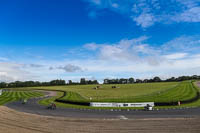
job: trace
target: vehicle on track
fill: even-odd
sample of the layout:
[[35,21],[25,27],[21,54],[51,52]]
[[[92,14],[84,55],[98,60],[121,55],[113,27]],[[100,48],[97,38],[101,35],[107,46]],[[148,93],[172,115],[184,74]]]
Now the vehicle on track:
[[56,104],[55,103],[51,103],[47,108],[47,109],[54,110],[56,109]]
[[153,107],[151,105],[147,104],[148,105],[144,107],[144,110],[147,111],[152,111],[153,109]]

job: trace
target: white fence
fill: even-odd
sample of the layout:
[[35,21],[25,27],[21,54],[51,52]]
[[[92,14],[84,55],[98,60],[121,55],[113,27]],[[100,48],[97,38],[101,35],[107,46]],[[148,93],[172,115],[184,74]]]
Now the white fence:
[[154,106],[154,102],[139,103],[102,103],[96,102],[92,102],[91,101],[90,106],[95,107],[144,107],[148,105],[152,106],[153,107]]

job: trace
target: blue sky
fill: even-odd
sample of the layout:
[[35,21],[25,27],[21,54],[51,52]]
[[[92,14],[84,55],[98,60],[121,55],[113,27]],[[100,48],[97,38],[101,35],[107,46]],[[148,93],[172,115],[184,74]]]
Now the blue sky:
[[10,0],[8,1],[0,1],[0,74],[0,81],[4,81],[9,82],[19,80],[31,80],[48,81],[54,79],[61,78],[67,80],[71,79],[77,81],[82,77],[89,79],[97,79],[101,81],[105,78],[133,77],[138,78],[151,78],[154,76],[159,76],[163,78],[174,76],[200,74],[200,0],[125,0],[121,1],[117,0]]

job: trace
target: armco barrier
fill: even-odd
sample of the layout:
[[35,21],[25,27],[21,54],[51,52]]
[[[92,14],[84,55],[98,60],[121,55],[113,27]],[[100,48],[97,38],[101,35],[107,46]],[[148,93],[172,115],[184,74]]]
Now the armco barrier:
[[58,102],[71,104],[80,105],[86,106],[90,106],[90,103],[84,102],[78,102],[65,100],[56,99],[55,101]]

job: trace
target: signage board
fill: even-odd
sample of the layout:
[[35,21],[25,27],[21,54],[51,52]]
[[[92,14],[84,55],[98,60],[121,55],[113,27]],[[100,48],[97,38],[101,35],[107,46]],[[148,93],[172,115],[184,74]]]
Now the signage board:
[[96,102],[92,102],[91,101],[90,106],[95,107],[144,107],[148,105],[152,106],[153,107],[154,106],[154,102],[139,103],[104,103]]

